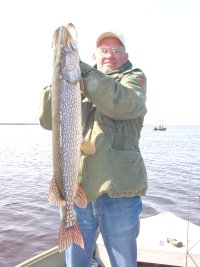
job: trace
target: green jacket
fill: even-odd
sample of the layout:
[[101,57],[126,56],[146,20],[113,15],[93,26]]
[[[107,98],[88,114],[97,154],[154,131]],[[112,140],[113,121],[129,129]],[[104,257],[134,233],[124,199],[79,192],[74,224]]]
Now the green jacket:
[[[95,68],[81,61],[80,65],[84,87],[84,97],[82,101],[82,114],[83,136],[87,139],[91,140],[96,145],[96,151],[95,155],[81,155],[81,161],[80,180],[89,202],[95,199],[106,192],[110,197],[121,197],[126,196],[145,195],[147,188],[147,175],[143,159],[140,152],[139,145],[140,133],[143,126],[144,116],[147,112],[145,103],[146,99],[146,78],[143,72],[139,69],[132,69],[132,65],[129,60],[121,68],[106,75]],[[51,109],[51,85],[43,89],[38,114],[39,120],[42,127],[50,130],[52,126]]]

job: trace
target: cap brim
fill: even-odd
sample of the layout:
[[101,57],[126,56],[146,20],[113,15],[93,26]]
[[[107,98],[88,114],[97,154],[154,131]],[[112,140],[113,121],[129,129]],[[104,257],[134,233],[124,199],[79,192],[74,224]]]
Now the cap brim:
[[112,37],[117,39],[121,42],[124,47],[125,45],[124,39],[122,35],[116,34],[113,32],[105,32],[100,35],[99,36],[96,41],[96,47],[98,47],[99,43],[105,38],[107,38]]

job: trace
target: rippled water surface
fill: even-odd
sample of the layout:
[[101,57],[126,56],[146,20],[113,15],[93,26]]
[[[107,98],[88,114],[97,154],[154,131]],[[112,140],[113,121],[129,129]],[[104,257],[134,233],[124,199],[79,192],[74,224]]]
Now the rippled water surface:
[[[0,216],[1,220],[0,229],[0,267],[12,267],[21,262],[45,250],[57,245],[59,224],[59,213],[58,208],[48,205],[48,193],[50,180],[52,172],[51,137],[51,132],[43,129],[38,125],[0,125],[0,179],[1,183],[0,206]],[[144,126],[141,137],[140,145],[144,160],[147,168],[149,180],[149,187],[147,196],[143,197],[143,208],[142,217],[150,216],[165,211],[169,211],[185,219],[190,218],[191,222],[200,225],[200,126],[168,126],[166,131],[153,131],[153,126]]]

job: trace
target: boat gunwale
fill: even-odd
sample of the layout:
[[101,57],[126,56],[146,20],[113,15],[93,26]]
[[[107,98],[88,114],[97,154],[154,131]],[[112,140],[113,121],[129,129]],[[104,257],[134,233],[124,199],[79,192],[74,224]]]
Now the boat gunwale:
[[34,264],[38,262],[38,263],[42,261],[46,258],[47,258],[48,260],[49,256],[53,256],[54,254],[58,254],[58,253],[60,254],[62,253],[59,253],[58,246],[56,246],[52,248],[43,252],[42,252],[37,255],[30,258],[19,264],[15,265],[15,267],[25,267],[32,266],[33,264],[34,262]]

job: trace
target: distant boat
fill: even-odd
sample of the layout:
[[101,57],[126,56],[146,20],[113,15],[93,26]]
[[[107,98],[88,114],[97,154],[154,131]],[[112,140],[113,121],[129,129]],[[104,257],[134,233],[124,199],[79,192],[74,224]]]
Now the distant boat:
[[155,126],[153,130],[158,131],[156,130],[161,131],[165,131],[167,128],[162,125],[158,125],[160,126]]

